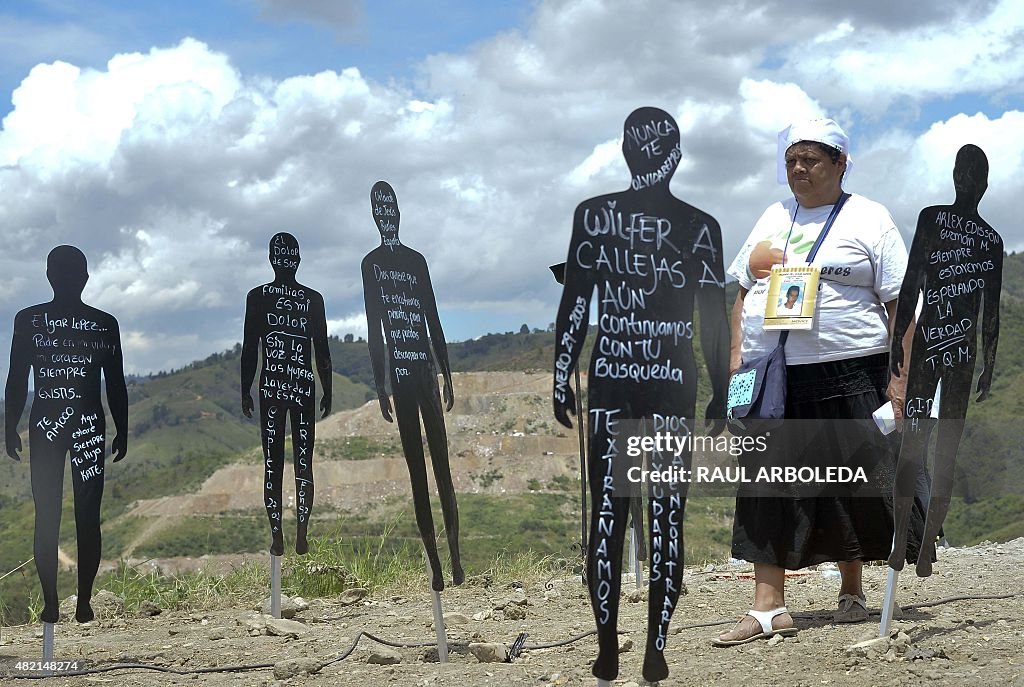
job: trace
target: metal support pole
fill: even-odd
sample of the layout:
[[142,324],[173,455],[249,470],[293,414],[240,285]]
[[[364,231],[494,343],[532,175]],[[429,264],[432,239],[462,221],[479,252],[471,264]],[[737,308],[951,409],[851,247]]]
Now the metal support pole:
[[271,614],[274,618],[281,619],[281,584],[282,556],[271,555]]
[[886,591],[884,596],[881,617],[879,637],[887,637],[889,634],[891,622],[894,613],[896,588],[900,572],[889,567],[887,577]]
[[[448,661],[448,649],[446,633],[443,617],[443,611],[439,592],[431,588],[434,618],[434,622],[436,633],[439,663],[446,664]],[[430,566],[429,560],[426,560],[426,567],[428,583],[432,578],[433,572]]]

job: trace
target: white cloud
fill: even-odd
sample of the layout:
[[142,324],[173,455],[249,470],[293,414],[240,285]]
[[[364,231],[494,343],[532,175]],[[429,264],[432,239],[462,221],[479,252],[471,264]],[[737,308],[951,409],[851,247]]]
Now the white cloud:
[[361,311],[360,312],[344,317],[336,319],[328,319],[327,324],[327,328],[328,334],[343,337],[348,334],[352,334],[355,337],[361,337],[365,338],[367,334],[367,323],[365,313]]
[[947,97],[967,93],[986,93],[1019,96],[1024,85],[1024,52],[1021,48],[1021,28],[1024,23],[1024,5],[1017,0],[1000,0],[979,10],[969,4],[937,15],[932,25],[885,25],[856,28],[856,24],[846,21],[815,36],[811,48],[801,42],[783,49],[786,59],[781,71],[799,79],[807,86],[824,95],[823,101],[833,105],[850,105],[876,116],[881,116],[887,107],[900,100],[919,101],[926,98]]
[[[1009,48],[1024,22],[1011,3],[941,3],[945,16],[881,0],[839,7],[827,2],[795,10],[791,3],[707,3],[639,0],[628,7],[606,0],[543,0],[523,28],[498,34],[459,53],[425,57],[415,84],[374,81],[357,65],[318,65],[284,80],[240,73],[227,55],[193,39],[143,52],[113,56],[101,70],[52,61],[33,68],[15,94],[15,106],[0,130],[0,265],[0,318],[9,321],[15,309],[50,297],[43,274],[46,253],[58,242],[82,246],[93,269],[85,298],[119,317],[124,332],[134,332],[132,369],[174,368],[240,340],[245,292],[272,277],[265,253],[269,236],[284,229],[298,236],[303,257],[299,280],[324,294],[332,333],[365,335],[359,260],[380,241],[369,211],[368,188],[380,178],[394,184],[402,210],[401,239],[426,255],[448,336],[464,338],[489,331],[548,324],[559,295],[546,267],[565,258],[573,209],[586,197],[627,187],[629,176],[619,150],[622,121],[636,106],[657,105],[677,116],[684,158],[672,183],[675,194],[719,218],[728,256],[735,252],[764,206],[787,192],[775,183],[775,133],[793,118],[828,114],[851,133],[857,165],[851,187],[888,205],[906,232],[920,207],[947,199],[953,151],[970,138],[988,151],[992,165],[991,189],[981,210],[1014,247],[1024,240],[1011,211],[1021,192],[1020,52]],[[920,118],[933,99],[969,88],[988,103],[989,116]],[[970,64],[944,35],[985,43]],[[902,104],[896,125],[882,116],[896,99]]]

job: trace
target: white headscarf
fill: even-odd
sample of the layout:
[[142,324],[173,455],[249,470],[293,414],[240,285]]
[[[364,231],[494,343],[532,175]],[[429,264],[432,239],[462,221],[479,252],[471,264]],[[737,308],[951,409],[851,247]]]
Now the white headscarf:
[[849,139],[841,127],[832,119],[824,118],[795,123],[778,133],[777,170],[778,184],[788,184],[785,161],[785,153],[793,144],[803,141],[809,141],[822,143],[846,154],[846,166],[843,178],[844,183],[851,171],[853,162],[849,152]]

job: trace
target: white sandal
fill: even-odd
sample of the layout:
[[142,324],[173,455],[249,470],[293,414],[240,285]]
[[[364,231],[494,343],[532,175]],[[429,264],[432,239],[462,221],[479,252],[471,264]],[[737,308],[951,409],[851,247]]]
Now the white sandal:
[[731,646],[743,644],[760,639],[766,639],[776,635],[785,636],[791,636],[797,634],[797,628],[793,627],[775,629],[772,625],[774,618],[788,612],[787,608],[785,606],[767,611],[749,610],[746,615],[756,620],[760,625],[762,632],[742,639],[732,640],[713,639],[712,644],[716,646]]

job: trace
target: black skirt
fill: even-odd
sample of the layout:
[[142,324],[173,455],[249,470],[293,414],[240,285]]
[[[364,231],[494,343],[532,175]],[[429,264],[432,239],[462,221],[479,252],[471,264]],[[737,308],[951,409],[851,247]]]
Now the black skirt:
[[[870,415],[886,401],[885,391],[888,381],[888,353],[836,361],[787,366],[786,420],[837,420],[841,422],[818,422],[823,431],[807,433],[805,423],[787,423],[768,438],[768,453],[784,456],[785,463],[814,466],[823,455],[835,462],[837,455],[846,465],[864,467],[873,485],[891,483],[898,451],[898,435],[883,436],[874,426]],[[796,570],[829,561],[884,560],[890,556],[893,538],[893,512],[891,490],[876,490],[877,496],[785,497],[737,497],[733,532],[732,557]],[[912,515],[907,550],[907,562],[916,562],[924,525],[921,504],[917,502]]]

